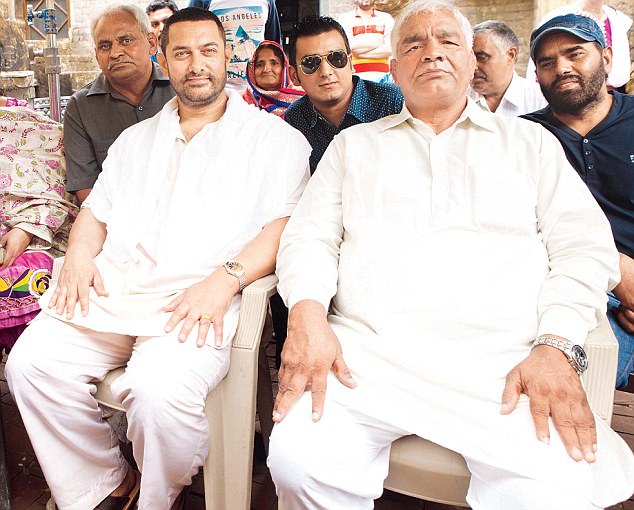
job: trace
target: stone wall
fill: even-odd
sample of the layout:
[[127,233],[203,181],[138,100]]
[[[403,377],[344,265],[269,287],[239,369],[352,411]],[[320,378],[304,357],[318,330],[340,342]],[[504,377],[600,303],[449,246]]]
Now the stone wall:
[[[497,19],[503,21],[513,28],[519,38],[521,45],[520,52],[516,69],[523,76],[528,58],[528,45],[531,32],[543,15],[556,8],[570,3],[569,0],[454,0],[472,24],[475,24],[488,19]],[[354,0],[321,0],[321,13],[336,17],[342,13],[352,9],[354,5]],[[634,18],[634,0],[608,0],[607,4]],[[631,53],[634,56],[634,26],[629,33]],[[387,0],[384,4],[399,3],[392,0]],[[381,1],[377,0],[377,6],[380,10]]]
[[[71,22],[70,39],[59,39],[62,70],[66,77],[62,82],[64,93],[76,90],[94,78],[98,72],[89,30],[90,20],[107,4],[102,0],[71,0]],[[569,2],[567,0],[455,0],[466,16],[474,24],[487,19],[499,19],[510,25],[518,35],[521,45],[517,68],[518,72],[523,75],[528,57],[528,43],[532,29],[544,13]],[[336,17],[354,7],[354,0],[320,0],[320,13]],[[608,0],[608,4],[634,17],[634,2],[630,0]],[[378,0],[377,6],[389,11],[391,6],[400,6],[404,0]],[[0,14],[6,15],[9,0],[0,0]],[[144,9],[149,0],[132,0]],[[634,30],[630,30],[630,42],[634,56]],[[177,0],[178,7],[186,7],[188,0]],[[45,43],[37,43],[41,48]]]

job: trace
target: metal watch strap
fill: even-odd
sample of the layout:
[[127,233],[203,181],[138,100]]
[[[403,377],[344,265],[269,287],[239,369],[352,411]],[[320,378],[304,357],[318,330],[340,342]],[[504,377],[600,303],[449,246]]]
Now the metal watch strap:
[[[225,262],[224,266],[227,273],[237,278],[239,283],[239,292],[242,292],[246,285],[246,272],[243,267],[239,262],[232,260]],[[233,263],[239,264],[242,269],[240,272],[234,270],[230,267]]]
[[548,345],[557,349],[563,352],[566,356],[571,367],[576,371],[579,376],[583,372],[576,365],[574,360],[572,356],[572,349],[576,344],[568,340],[564,340],[550,336],[546,335],[542,335],[535,340],[533,344],[533,348],[539,345]]

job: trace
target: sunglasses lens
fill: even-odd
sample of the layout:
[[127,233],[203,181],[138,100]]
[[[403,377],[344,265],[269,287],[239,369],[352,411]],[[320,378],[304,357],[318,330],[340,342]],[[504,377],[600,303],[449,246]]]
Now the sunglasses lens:
[[345,67],[348,62],[348,58],[346,53],[342,50],[336,50],[338,51],[333,51],[328,54],[327,58],[329,63],[335,68],[341,69]]
[[322,60],[319,55],[309,55],[301,59],[300,64],[303,72],[308,75],[312,74],[318,70],[321,64]]

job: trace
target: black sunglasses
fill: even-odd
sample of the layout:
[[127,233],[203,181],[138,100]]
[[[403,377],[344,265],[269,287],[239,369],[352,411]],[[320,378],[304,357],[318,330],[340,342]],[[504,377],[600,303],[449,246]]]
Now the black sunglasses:
[[344,68],[348,63],[348,56],[345,50],[340,49],[331,51],[323,55],[316,54],[303,57],[300,62],[300,67],[304,74],[311,75],[315,73],[320,67],[325,56],[327,61],[333,68],[340,69]]

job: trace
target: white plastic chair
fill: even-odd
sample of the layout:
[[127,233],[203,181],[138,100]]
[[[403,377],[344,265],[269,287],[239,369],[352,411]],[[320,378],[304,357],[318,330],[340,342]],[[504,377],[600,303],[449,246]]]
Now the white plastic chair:
[[[206,510],[246,510],[250,509],[253,453],[253,442],[255,430],[256,394],[262,434],[266,445],[272,428],[272,384],[265,356],[260,347],[267,315],[269,299],[276,291],[277,279],[275,275],[269,275],[254,282],[243,290],[238,326],[232,345],[230,369],[226,377],[207,397],[205,411],[209,425],[209,453],[204,468],[204,478]],[[119,402],[112,395],[111,388],[112,382],[123,373],[126,368],[122,367],[110,372],[102,382],[96,383],[97,389],[95,397],[97,401],[112,408],[125,411]],[[56,281],[62,266],[62,259],[56,259],[51,280]],[[52,499],[47,506],[47,510],[55,509]]]

